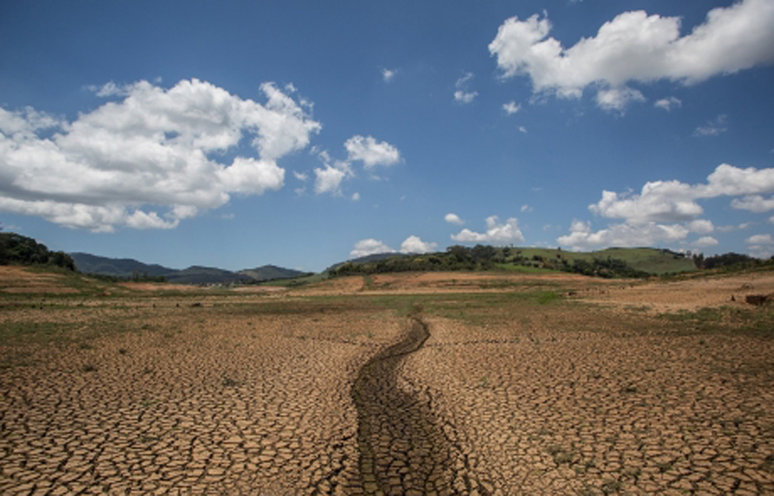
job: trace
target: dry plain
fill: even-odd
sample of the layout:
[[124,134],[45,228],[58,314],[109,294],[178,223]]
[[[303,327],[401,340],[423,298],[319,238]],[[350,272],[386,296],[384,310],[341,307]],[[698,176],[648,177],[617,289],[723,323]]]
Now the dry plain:
[[493,494],[504,495],[705,494],[774,495],[774,309],[744,304],[746,294],[774,294],[772,272],[662,282],[607,281],[567,275],[467,274],[408,274],[344,278],[291,289],[230,290],[147,285],[118,285],[0,266],[0,494]]

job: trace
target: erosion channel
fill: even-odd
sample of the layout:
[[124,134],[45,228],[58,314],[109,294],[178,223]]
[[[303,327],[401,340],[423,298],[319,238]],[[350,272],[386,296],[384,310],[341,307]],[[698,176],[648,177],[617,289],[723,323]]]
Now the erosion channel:
[[352,396],[358,412],[358,429],[357,433],[360,456],[360,471],[363,493],[368,494],[451,494],[455,478],[454,469],[454,455],[458,450],[449,441],[433,415],[431,401],[428,395],[404,391],[398,384],[399,368],[406,356],[419,350],[430,336],[427,324],[419,317],[418,313],[413,313],[407,334],[402,341],[383,350],[368,361],[361,369],[352,389]]

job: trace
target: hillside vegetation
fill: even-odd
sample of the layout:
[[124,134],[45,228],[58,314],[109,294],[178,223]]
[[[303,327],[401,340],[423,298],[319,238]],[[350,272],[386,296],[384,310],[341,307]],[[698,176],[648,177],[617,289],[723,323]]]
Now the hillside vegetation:
[[530,273],[556,271],[567,272],[603,277],[638,277],[695,271],[697,266],[690,257],[669,250],[648,248],[614,248],[593,252],[569,252],[558,249],[499,247],[477,245],[471,248],[455,245],[442,252],[418,255],[396,255],[363,261],[355,260],[332,267],[328,272],[333,276],[413,271],[459,271],[496,270],[526,272]]
[[31,238],[14,233],[0,233],[0,265],[46,265],[55,266],[71,270],[75,270],[75,265],[72,258],[64,252],[52,252],[43,244],[39,243]]

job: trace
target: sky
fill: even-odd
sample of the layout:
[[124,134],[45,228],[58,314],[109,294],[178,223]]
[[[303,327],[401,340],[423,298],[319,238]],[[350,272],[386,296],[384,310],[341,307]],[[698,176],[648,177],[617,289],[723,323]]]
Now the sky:
[[584,251],[616,246],[649,246],[710,254],[734,251],[764,258],[774,254],[774,0],[709,0],[403,1],[228,1],[36,2],[5,0],[0,5],[0,221],[3,229],[35,238],[52,249],[139,260],[177,268],[200,265],[236,270],[269,264],[315,271],[352,257],[387,251],[414,253],[443,250],[452,245],[542,246]]

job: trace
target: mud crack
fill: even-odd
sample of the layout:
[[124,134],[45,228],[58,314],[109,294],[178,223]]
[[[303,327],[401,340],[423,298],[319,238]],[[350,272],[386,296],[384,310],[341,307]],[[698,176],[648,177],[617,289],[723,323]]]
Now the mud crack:
[[405,357],[421,349],[430,336],[427,324],[415,313],[411,318],[411,324],[403,340],[383,350],[368,361],[361,369],[351,391],[358,414],[358,426],[357,435],[360,454],[360,489],[366,494],[451,494],[454,477],[454,450],[432,412],[430,397],[417,391],[408,392],[398,387],[398,377],[401,364]]

